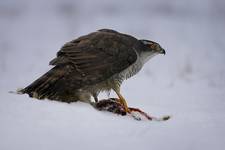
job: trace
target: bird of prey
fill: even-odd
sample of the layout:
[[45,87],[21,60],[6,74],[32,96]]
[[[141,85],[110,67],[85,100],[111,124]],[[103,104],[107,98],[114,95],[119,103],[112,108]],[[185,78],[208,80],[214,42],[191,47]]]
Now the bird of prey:
[[98,103],[98,94],[103,91],[108,91],[113,90],[117,94],[120,104],[124,107],[126,112],[130,114],[130,110],[125,99],[120,92],[120,87],[123,81],[138,73],[143,66],[149,59],[158,54],[165,54],[165,50],[157,43],[149,40],[139,40],[132,36],[109,29],[102,29],[95,32],[80,37],[65,44],[58,52],[56,58],[50,61],[49,65],[53,65],[53,68],[28,86],[18,92],[22,94],[26,93],[31,97],[39,99],[47,99],[65,102],[72,102],[76,101],[91,102],[91,96]]

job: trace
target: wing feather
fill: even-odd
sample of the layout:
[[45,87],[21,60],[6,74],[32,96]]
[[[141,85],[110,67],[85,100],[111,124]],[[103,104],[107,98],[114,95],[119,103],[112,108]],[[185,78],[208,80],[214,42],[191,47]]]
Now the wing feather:
[[[63,46],[57,54],[57,57],[50,62],[51,65],[58,65],[62,64],[69,63],[73,64],[77,70],[74,72],[80,72],[84,76],[81,84],[85,85],[90,84],[94,84],[102,81],[114,75],[115,74],[120,72],[127,68],[136,61],[137,57],[136,52],[132,49],[137,41],[137,39],[127,35],[121,34],[112,30],[113,31],[105,29],[97,32],[92,33],[67,43]],[[77,82],[74,80],[77,80],[71,76],[71,82]]]

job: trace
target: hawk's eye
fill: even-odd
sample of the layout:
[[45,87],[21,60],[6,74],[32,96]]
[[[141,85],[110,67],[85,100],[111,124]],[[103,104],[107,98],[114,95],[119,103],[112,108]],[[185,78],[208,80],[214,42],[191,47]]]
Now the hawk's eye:
[[155,47],[155,44],[151,43],[153,44],[149,44],[149,46],[151,49],[155,49],[156,45]]
[[156,46],[155,45],[154,42],[146,40],[142,40],[142,43],[148,47],[152,49]]
[[153,43],[151,42],[147,42],[149,43],[145,45],[151,49],[155,49],[156,47],[157,46]]

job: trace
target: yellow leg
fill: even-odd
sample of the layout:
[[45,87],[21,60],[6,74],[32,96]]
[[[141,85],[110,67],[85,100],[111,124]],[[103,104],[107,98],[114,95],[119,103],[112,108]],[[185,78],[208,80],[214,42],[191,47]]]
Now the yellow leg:
[[131,112],[130,109],[129,109],[126,101],[124,97],[123,99],[123,97],[120,93],[120,92],[115,91],[119,98],[119,102],[124,106],[126,112],[129,113]]

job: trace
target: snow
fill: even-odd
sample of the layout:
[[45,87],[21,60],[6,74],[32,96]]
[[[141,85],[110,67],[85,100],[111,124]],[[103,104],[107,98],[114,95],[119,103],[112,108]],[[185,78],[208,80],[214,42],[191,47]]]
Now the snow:
[[[191,0],[187,1],[175,0],[160,0],[156,1],[148,0],[131,1],[127,0],[122,1],[84,0],[80,1],[66,0],[42,0],[36,1],[22,0],[18,1],[14,0],[1,1],[0,2],[0,115],[0,150],[26,150],[30,149],[34,150],[89,149],[149,149],[160,150],[164,149],[173,150],[197,150],[201,149],[208,150],[223,150],[225,146],[225,61],[225,28],[225,10],[225,2],[221,0]],[[7,92],[27,85],[51,68],[48,63],[65,42],[101,28],[110,28],[133,35],[138,38],[153,40],[160,43],[167,53],[165,56],[159,55],[150,60],[139,74],[125,82],[122,86],[122,92],[130,106],[141,108],[153,116],[172,115],[171,119],[165,122],[136,121],[132,118],[120,116],[106,112],[97,111],[89,105],[81,102],[69,104],[46,100],[40,101],[30,98],[26,95],[15,95]],[[108,97],[102,93],[101,98]],[[113,92],[110,97],[116,97]]]

